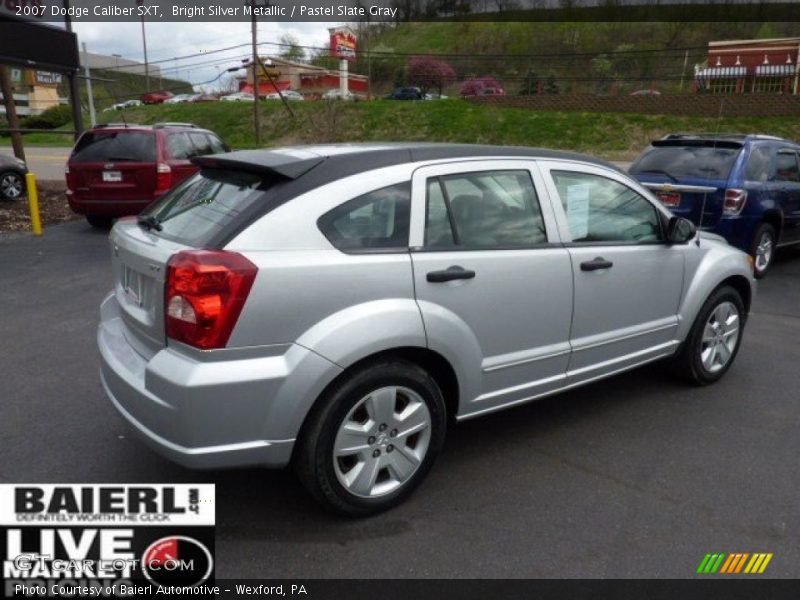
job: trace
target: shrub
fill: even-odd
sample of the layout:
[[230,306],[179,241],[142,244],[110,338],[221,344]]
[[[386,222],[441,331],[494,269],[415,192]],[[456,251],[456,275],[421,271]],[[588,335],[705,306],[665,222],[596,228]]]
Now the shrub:
[[32,115],[24,118],[22,122],[22,127],[34,129],[55,129],[63,126],[71,122],[72,118],[72,111],[69,105],[58,105],[50,108],[38,115]]

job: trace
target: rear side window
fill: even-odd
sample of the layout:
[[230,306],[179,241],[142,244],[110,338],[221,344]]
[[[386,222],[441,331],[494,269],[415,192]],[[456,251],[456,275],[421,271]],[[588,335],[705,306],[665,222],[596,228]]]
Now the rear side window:
[[156,162],[156,150],[155,137],[151,132],[121,131],[93,131],[86,133],[80,138],[73,151],[70,161],[76,163],[107,162],[111,161],[118,162],[126,161],[133,162]]
[[630,173],[638,177],[644,174],[664,175],[670,178],[689,178],[727,180],[733,166],[741,150],[740,148],[725,148],[709,146],[669,146],[651,147],[645,153],[630,169]]
[[195,148],[195,155],[206,155],[214,153],[209,139],[207,135],[203,133],[190,133],[189,136]]
[[429,179],[427,183],[427,205],[425,243],[427,247],[436,248],[458,247],[476,249],[509,248],[523,248],[548,242],[537,196],[529,172],[509,170],[466,173]]
[[188,159],[197,154],[197,151],[187,133],[171,133],[167,135],[167,152],[170,157],[174,159]]
[[212,149],[212,153],[222,153],[227,151],[226,147],[222,141],[214,135],[208,134],[208,138]]
[[404,182],[399,184],[379,189],[368,193],[344,203],[319,218],[318,225],[324,236],[338,249],[345,251],[404,249],[408,248],[410,211],[410,182]]
[[746,180],[751,181],[766,182],[769,176],[770,156],[771,152],[769,147],[763,145],[754,147],[751,151],[747,164],[745,172]]
[[776,156],[775,181],[800,182],[800,170],[798,169],[797,156],[795,152],[788,150],[783,150],[778,152]]
[[256,202],[263,201],[268,183],[259,176],[248,173],[206,169],[175,188],[159,201],[147,209],[144,213],[156,217],[161,224],[162,230],[157,233],[163,237],[191,246],[203,246],[224,228],[243,211]]

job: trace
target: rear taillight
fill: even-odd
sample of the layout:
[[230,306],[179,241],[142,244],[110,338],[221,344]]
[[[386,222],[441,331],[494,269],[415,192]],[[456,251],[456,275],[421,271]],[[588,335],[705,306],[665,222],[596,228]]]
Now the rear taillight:
[[197,250],[177,253],[168,262],[165,301],[166,334],[170,338],[204,350],[224,348],[241,312],[257,273],[257,267],[240,254],[222,251]]
[[171,167],[164,163],[158,163],[156,169],[156,187],[155,194],[163,194],[170,190],[172,186],[172,174]]
[[738,189],[727,189],[725,192],[725,196],[723,208],[724,214],[729,214],[736,215],[740,214],[746,203],[747,199],[747,191]]
[[75,187],[73,183],[73,178],[71,177],[70,170],[68,164],[65,168],[65,173],[66,191],[67,195],[71,195]]

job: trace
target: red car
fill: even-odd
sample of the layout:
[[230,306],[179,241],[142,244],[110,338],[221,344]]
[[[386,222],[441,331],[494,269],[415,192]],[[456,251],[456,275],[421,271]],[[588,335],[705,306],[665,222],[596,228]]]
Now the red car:
[[161,104],[166,100],[173,97],[172,93],[168,91],[158,91],[154,92],[150,92],[141,96],[140,100],[144,104]]
[[215,133],[190,124],[174,123],[161,123],[150,126],[117,124],[99,125],[83,133],[74,147],[66,167],[67,197],[71,209],[78,214],[85,215],[90,224],[96,227],[108,227],[114,218],[138,213],[173,187],[199,170],[189,159],[195,156],[226,152],[230,150]]

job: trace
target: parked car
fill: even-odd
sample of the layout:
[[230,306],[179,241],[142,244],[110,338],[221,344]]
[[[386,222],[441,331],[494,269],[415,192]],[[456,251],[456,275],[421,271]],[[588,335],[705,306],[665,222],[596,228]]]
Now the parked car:
[[246,92],[238,92],[230,94],[220,97],[220,101],[233,102],[252,102],[255,100],[254,95]]
[[85,132],[76,143],[68,160],[66,169],[67,199],[74,212],[84,215],[90,224],[97,227],[108,227],[113,218],[136,214],[154,201],[164,196],[171,188],[197,172],[198,167],[188,160],[195,156],[227,152],[228,148],[215,133],[186,123],[162,123],[149,126],[114,123],[106,125],[99,125]]
[[352,101],[358,99],[358,95],[348,90],[343,96],[341,90],[337,89],[330,89],[322,95],[322,99],[327,100],[341,100]]
[[114,104],[107,108],[102,111],[105,112],[117,110],[122,110],[126,108],[130,108],[140,106],[143,104],[140,100],[133,99],[130,100]]
[[[305,99],[301,94],[293,90],[286,90],[281,92],[284,98],[289,101],[304,101]],[[273,92],[266,95],[266,100],[280,100],[280,96],[277,92]]]
[[424,99],[427,100],[431,100],[448,99],[447,95],[436,93],[430,92],[425,94]]
[[172,93],[168,91],[157,91],[144,94],[140,99],[143,104],[160,104],[173,97]]
[[415,87],[400,87],[402,88],[397,88],[391,93],[386,96],[387,99],[398,100],[421,100],[425,98],[425,96],[419,88]]
[[642,184],[655,192],[657,196],[674,214],[688,218],[702,229],[721,235],[732,245],[749,253],[755,258],[755,277],[763,277],[772,265],[777,247],[800,243],[800,168],[797,163],[800,145],[780,138],[761,135],[737,135],[673,134],[653,142],[631,166],[630,171]]
[[501,88],[495,87],[484,87],[476,91],[476,96],[505,96],[506,94],[505,90]]
[[165,100],[164,103],[167,104],[189,103],[197,94],[179,94]]
[[642,89],[631,92],[630,96],[646,96],[650,95],[655,96],[660,96],[661,92],[657,90],[653,89]]
[[588,383],[660,359],[669,359],[678,374],[696,384],[711,384],[729,370],[740,345],[754,287],[750,258],[714,235],[698,234],[690,221],[670,214],[645,188],[610,164],[573,153],[523,148],[434,144],[350,145],[245,151],[192,159],[203,170],[133,220],[119,220],[110,234],[115,290],[103,301],[98,336],[104,387],[113,405],[148,444],[174,461],[190,467],[293,466],[315,498],[341,514],[363,515],[387,509],[403,500],[425,476],[442,447],[448,422],[475,417]]
[[219,100],[217,96],[210,94],[197,94],[189,101],[192,103],[196,103],[215,102]]
[[9,200],[15,200],[24,194],[25,190],[25,176],[28,171],[24,161],[15,157],[0,154],[0,199]]

